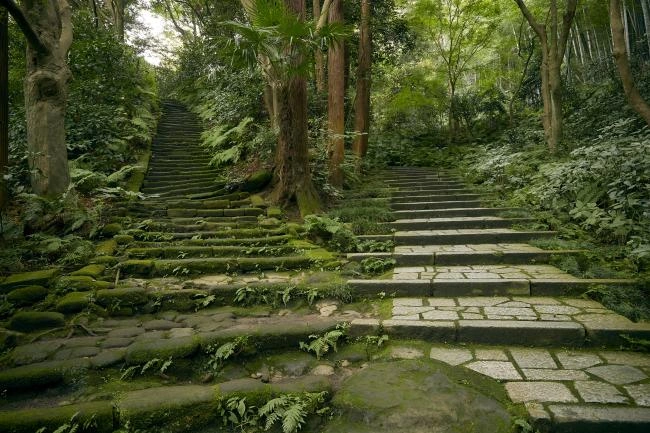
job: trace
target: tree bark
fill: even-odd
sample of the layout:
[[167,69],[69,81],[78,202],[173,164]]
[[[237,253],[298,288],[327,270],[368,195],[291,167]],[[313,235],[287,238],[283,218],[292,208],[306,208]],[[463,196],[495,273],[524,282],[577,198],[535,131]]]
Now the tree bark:
[[639,92],[634,83],[634,78],[630,66],[626,51],[625,32],[624,25],[621,18],[621,9],[620,0],[610,0],[610,23],[613,40],[613,54],[621,80],[627,100],[631,107],[650,125],[650,108]]
[[370,111],[371,75],[372,71],[372,41],[370,25],[371,11],[370,0],[361,0],[361,19],[359,49],[359,57],[356,75],[357,79],[356,86],[355,113],[355,137],[353,143],[353,153],[359,158],[363,158],[367,153],[369,137]]
[[[326,92],[325,82],[325,78],[326,74],[325,69],[325,58],[324,53],[319,49],[315,49],[315,77],[316,89],[319,94]],[[320,20],[321,14],[321,7],[320,0],[313,0],[313,12],[314,20]]]
[[4,7],[0,9],[0,211],[8,204],[8,191],[5,178],[8,172],[9,139],[8,132],[8,113],[9,109],[8,102],[8,38],[8,11]]
[[[330,183],[336,187],[341,187],[343,183],[343,173],[341,168],[345,155],[345,142],[344,138],[345,126],[345,107],[344,103],[345,91],[345,48],[342,41],[336,41],[330,48],[328,56],[328,124],[329,141],[328,146]],[[329,23],[343,23],[343,12],[341,0],[334,0],[329,11]]]
[[[318,212],[320,208],[320,201],[311,178],[308,145],[308,128],[307,83],[304,77],[294,75],[289,78],[287,82],[280,83],[276,88],[276,98],[279,133],[275,156],[274,180],[275,184],[272,196],[275,201],[286,205],[295,199],[302,216]],[[304,0],[285,0],[286,6],[304,20],[306,10]]]
[[120,41],[124,41],[125,32],[124,21],[125,4],[125,0],[105,0],[104,5],[107,14],[114,32]]
[[37,51],[30,44],[27,48],[27,63],[24,87],[27,128],[27,137],[32,188],[36,194],[43,196],[56,196],[66,191],[70,182],[65,137],[65,119],[68,85],[71,75],[67,63],[67,56],[72,40],[71,8],[66,0],[43,1],[39,0],[24,0],[25,14],[48,51],[44,54]]
[[542,53],[542,63],[541,68],[542,86],[541,90],[544,108],[543,121],[546,142],[551,153],[555,153],[562,138],[563,129],[561,74],[561,69],[572,24],[575,16],[577,5],[577,0],[567,0],[567,9],[564,15],[560,26],[557,0],[551,0],[547,24],[542,24],[537,21],[527,7],[523,0],[514,0],[539,39]]

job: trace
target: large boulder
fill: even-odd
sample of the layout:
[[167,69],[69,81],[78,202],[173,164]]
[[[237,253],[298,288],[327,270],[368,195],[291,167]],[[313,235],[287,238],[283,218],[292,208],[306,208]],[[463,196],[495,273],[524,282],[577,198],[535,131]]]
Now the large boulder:
[[332,403],[341,412],[341,416],[330,423],[324,431],[328,433],[358,433],[389,433],[398,432],[421,433],[492,433],[509,432],[513,429],[510,416],[505,407],[498,399],[483,394],[475,388],[461,384],[440,366],[430,361],[420,360],[405,360],[401,361],[372,364],[350,377],[335,395]]

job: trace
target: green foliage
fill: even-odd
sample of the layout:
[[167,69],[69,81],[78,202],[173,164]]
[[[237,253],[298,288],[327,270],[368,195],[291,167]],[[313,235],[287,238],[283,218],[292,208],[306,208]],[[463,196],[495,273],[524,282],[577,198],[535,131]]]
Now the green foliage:
[[358,242],[357,249],[358,252],[391,252],[395,246],[394,242],[390,240],[384,241],[369,240],[367,241]]
[[355,340],[363,344],[366,355],[367,361],[371,361],[374,354],[381,349],[386,342],[389,341],[389,336],[385,334],[380,335],[367,335],[359,337]]
[[375,199],[347,204],[347,203],[328,212],[329,216],[334,219],[350,225],[353,233],[357,235],[364,234],[378,234],[387,232],[388,228],[383,223],[395,220],[388,201],[389,200]]
[[250,350],[249,336],[239,336],[233,340],[219,346],[209,345],[206,349],[206,353],[208,357],[207,365],[208,369],[215,373],[220,373],[226,363],[229,359],[237,357],[244,352]]
[[299,393],[283,394],[269,400],[259,408],[248,404],[246,397],[233,397],[221,400],[217,409],[224,426],[229,427],[237,431],[252,433],[271,430],[276,424],[280,424],[283,433],[295,433],[305,424],[307,416],[314,415],[324,415],[330,412],[330,408],[324,406],[327,396],[327,391],[315,393]]
[[[71,417],[69,421],[63,424],[54,430],[53,433],[76,433],[81,430],[82,431],[91,431],[97,428],[97,422],[94,415],[80,424],[78,419],[79,415],[79,411]],[[43,427],[38,429],[35,433],[48,433],[47,427]]]
[[362,272],[368,274],[372,275],[376,275],[381,274],[395,267],[396,263],[396,259],[391,258],[369,257],[361,260],[361,268]]
[[301,341],[299,344],[300,349],[308,352],[313,352],[316,356],[318,360],[331,349],[336,352],[338,340],[345,337],[349,328],[349,323],[344,323],[336,326],[336,329],[326,332],[321,336],[313,334],[308,337],[312,340],[307,343]]
[[172,365],[173,361],[172,357],[167,358],[169,359],[163,360],[165,359],[154,358],[150,360],[143,365],[135,365],[124,369],[120,377],[120,380],[124,381],[132,379],[136,374],[141,376],[145,375],[149,371],[153,371],[157,374],[164,377],[166,372],[168,368]]
[[330,218],[326,216],[312,215],[308,215],[305,219],[304,225],[307,235],[313,240],[319,243],[324,244],[329,248],[336,251],[345,252],[356,251],[356,247],[357,241],[352,231],[344,224],[337,219]]
[[307,417],[311,414],[323,415],[329,412],[329,408],[321,408],[328,393],[324,391],[317,393],[289,394],[283,395],[270,400],[259,409],[259,415],[264,421],[264,429],[268,431],[277,423],[281,424],[283,433],[295,433],[304,425]]
[[351,302],[352,297],[352,293],[349,287],[345,285],[335,285],[324,288],[310,287],[302,287],[290,285],[283,288],[279,288],[259,286],[247,286],[239,288],[235,295],[234,302],[243,306],[262,305],[268,305],[276,308],[281,305],[285,307],[292,302],[303,300],[310,306],[319,299],[336,299],[347,303]]

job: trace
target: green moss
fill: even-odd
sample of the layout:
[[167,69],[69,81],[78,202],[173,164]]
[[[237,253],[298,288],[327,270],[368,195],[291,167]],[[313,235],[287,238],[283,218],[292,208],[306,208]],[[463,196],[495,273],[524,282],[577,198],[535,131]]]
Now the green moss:
[[84,292],[71,292],[66,295],[58,302],[56,306],[56,310],[64,314],[76,313],[81,311],[86,308],[89,304],[91,298],[89,294]]
[[[79,427],[76,431],[80,433],[109,433],[113,431],[113,406],[111,402],[105,401],[84,403],[53,407],[41,407],[0,412],[0,430],[4,433],[33,433],[44,427],[47,433],[53,432],[63,425],[68,423],[74,417]],[[89,424],[87,428],[83,428],[85,424]]]
[[89,276],[81,275],[76,276],[65,276],[58,279],[56,286],[59,289],[69,291],[88,291],[106,289],[111,287],[111,283],[104,281],[96,280]]
[[271,172],[263,169],[256,172],[250,175],[244,182],[241,189],[246,192],[255,192],[260,191],[266,187],[271,181],[273,176]]
[[48,290],[41,286],[28,286],[12,290],[7,296],[7,301],[8,301],[17,307],[19,307],[31,305],[45,298],[48,294]]
[[48,286],[49,282],[58,275],[60,271],[55,268],[11,275],[0,283],[0,293],[5,293],[15,288],[35,285]]
[[126,190],[133,192],[139,192],[141,188],[144,181],[145,177],[149,164],[152,152],[149,148],[141,153],[138,157],[138,166],[140,167],[133,171],[130,177],[126,183]]
[[123,229],[123,226],[118,223],[112,223],[105,225],[102,229],[102,235],[106,237],[112,237],[121,233]]
[[155,358],[161,359],[176,358],[185,358],[193,355],[199,349],[199,342],[198,338],[192,337],[181,337],[170,339],[161,339],[135,342],[128,347],[125,358],[126,362],[131,365],[138,364],[143,364]]
[[306,250],[313,249],[317,249],[320,247],[319,246],[311,242],[306,240],[297,239],[293,239],[288,242],[288,244],[297,249],[302,249]]
[[125,234],[117,235],[113,237],[113,240],[119,245],[126,245],[131,243],[134,241],[134,237],[130,235]]
[[12,317],[8,326],[11,329],[23,332],[30,332],[44,329],[57,328],[65,326],[65,319],[62,313],[54,312],[19,312]]
[[112,307],[119,304],[122,307],[128,307],[146,304],[148,297],[146,291],[142,288],[116,288],[112,289],[98,290],[96,294],[96,302],[103,307]]
[[313,262],[318,263],[325,263],[330,262],[336,260],[336,256],[332,253],[322,248],[316,249],[310,249],[305,251],[305,255]]
[[118,258],[113,256],[104,255],[102,256],[98,256],[92,259],[91,262],[93,264],[99,264],[108,266],[112,266],[118,263],[119,259]]
[[120,267],[124,273],[128,275],[149,276],[152,272],[154,268],[154,260],[128,260],[121,263]]
[[[114,254],[117,247],[118,243],[115,239],[106,240],[98,243],[95,248],[95,254],[98,256],[110,256]],[[121,234],[117,236],[122,236]]]
[[268,206],[266,202],[261,196],[257,195],[251,195],[250,197],[250,201],[252,206],[258,208],[265,208]]
[[278,219],[282,218],[283,213],[281,208],[275,207],[269,207],[267,210],[267,216],[270,218],[278,218]]
[[104,265],[98,264],[91,264],[69,274],[72,276],[89,276],[95,278],[99,278],[104,272],[106,268]]

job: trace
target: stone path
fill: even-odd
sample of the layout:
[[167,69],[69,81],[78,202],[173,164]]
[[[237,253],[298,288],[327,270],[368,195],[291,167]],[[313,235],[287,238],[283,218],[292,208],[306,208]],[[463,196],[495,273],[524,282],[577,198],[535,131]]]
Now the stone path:
[[394,251],[387,253],[357,253],[348,255],[348,259],[360,261],[372,257],[394,259],[397,264],[390,279],[350,280],[350,284],[362,293],[394,294],[390,318],[360,318],[351,322],[354,333],[384,332],[397,338],[416,338],[451,344],[432,348],[430,358],[455,366],[461,366],[503,382],[511,402],[524,403],[536,427],[544,431],[648,431],[650,427],[650,355],[606,350],[588,350],[583,348],[609,347],[613,349],[626,345],[628,337],[650,339],[650,324],[633,322],[580,295],[595,284],[615,286],[635,283],[627,280],[585,280],[568,274],[549,264],[553,257],[574,254],[580,251],[546,251],[527,243],[537,238],[552,238],[556,233],[512,228],[532,221],[528,218],[501,216],[520,213],[515,209],[482,207],[486,200],[464,187],[461,181],[452,175],[421,168],[396,168],[384,174],[392,192],[392,206],[396,220],[389,224],[393,234],[367,236],[368,239],[395,241]]

